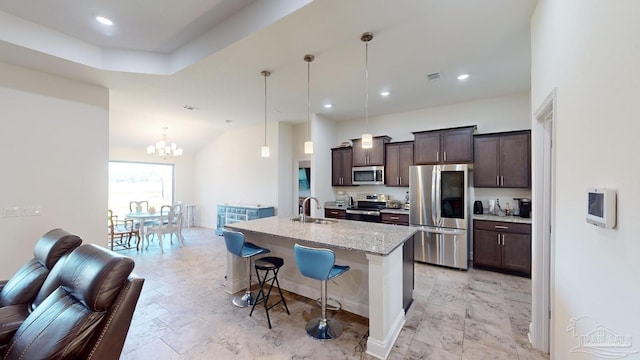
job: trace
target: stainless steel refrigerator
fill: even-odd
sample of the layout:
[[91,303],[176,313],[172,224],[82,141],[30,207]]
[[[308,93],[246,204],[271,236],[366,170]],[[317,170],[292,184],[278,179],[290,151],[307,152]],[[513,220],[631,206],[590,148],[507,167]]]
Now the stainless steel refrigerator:
[[468,207],[469,199],[469,164],[448,164],[446,165],[422,165],[410,167],[409,186],[410,215],[409,220],[411,226],[420,228],[414,238],[415,260],[428,263],[463,269],[468,269],[468,225],[470,224]]

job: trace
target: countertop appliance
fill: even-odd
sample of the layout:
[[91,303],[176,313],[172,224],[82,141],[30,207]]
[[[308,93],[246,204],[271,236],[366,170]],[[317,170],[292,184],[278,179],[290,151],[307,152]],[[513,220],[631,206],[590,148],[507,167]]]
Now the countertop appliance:
[[468,269],[468,226],[470,217],[468,212],[469,178],[469,164],[448,164],[446,165],[429,165],[411,166],[409,176],[410,200],[409,221],[410,225],[421,229],[414,235],[415,251],[415,260],[428,263],[463,269]]
[[523,218],[530,218],[532,206],[531,208],[531,201],[530,199],[522,198],[521,200],[520,198],[519,212],[519,216]]
[[352,167],[352,184],[357,185],[384,185],[384,166],[363,166],[359,167]]
[[383,194],[357,194],[355,206],[346,210],[346,220],[353,220],[373,222],[381,222],[381,215],[380,210],[385,208],[388,200],[390,196]]
[[483,214],[483,206],[482,202],[478,200],[474,202],[473,213],[476,214]]

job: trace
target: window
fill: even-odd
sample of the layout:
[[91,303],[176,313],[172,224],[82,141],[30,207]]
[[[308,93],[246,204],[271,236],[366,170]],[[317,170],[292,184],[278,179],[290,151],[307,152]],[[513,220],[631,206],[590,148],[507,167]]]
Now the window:
[[162,205],[173,204],[174,174],[174,165],[170,164],[159,164],[132,162],[109,161],[109,193],[108,206],[114,213],[121,216],[129,212],[129,202],[146,200],[151,205],[159,209]]

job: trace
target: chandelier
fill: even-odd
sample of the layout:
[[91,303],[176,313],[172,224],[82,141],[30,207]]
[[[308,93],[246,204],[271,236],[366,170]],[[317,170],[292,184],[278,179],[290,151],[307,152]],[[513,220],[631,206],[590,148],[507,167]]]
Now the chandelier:
[[163,127],[162,130],[163,130],[162,139],[154,144],[147,147],[147,155],[157,155],[164,159],[168,157],[180,157],[183,153],[183,149],[178,147],[175,142],[170,144],[167,140],[167,131],[168,127]]

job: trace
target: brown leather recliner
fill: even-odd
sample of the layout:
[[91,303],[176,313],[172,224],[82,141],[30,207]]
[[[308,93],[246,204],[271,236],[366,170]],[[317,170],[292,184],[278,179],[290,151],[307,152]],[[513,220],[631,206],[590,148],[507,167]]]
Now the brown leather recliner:
[[77,235],[63,229],[57,228],[45,233],[36,243],[34,250],[34,258],[26,263],[14,274],[10,280],[0,283],[0,307],[19,304],[28,304],[33,301],[50,271],[58,261],[62,257],[66,255],[76,248],[82,243],[82,239]]
[[93,244],[85,244],[70,253],[68,257],[56,266],[43,286],[41,293],[56,288],[40,302],[38,296],[34,303],[35,307],[18,329],[8,345],[2,351],[2,359],[118,359],[120,355],[141,290],[144,280],[131,274],[135,264],[133,259],[116,253]]

